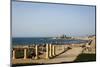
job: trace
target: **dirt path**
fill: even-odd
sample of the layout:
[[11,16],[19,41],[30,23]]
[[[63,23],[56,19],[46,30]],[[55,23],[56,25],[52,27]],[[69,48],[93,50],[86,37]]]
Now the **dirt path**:
[[53,59],[49,60],[51,61],[46,61],[46,63],[56,63],[67,62],[71,62],[75,60],[79,54],[81,54],[83,49],[80,47],[75,47],[77,48],[73,48],[65,52],[58,56]]

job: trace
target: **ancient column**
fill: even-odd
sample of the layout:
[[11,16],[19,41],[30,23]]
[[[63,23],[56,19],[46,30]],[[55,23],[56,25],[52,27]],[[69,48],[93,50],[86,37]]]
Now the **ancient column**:
[[15,49],[13,49],[13,59],[17,59],[15,57]]
[[52,45],[52,55],[55,56],[55,45]]
[[38,45],[35,45],[35,55],[36,53],[35,59],[38,59]]
[[28,58],[27,57],[27,50],[28,49],[24,48],[24,59]]
[[49,56],[52,57],[52,44],[49,44],[50,49],[49,52]]
[[49,59],[49,46],[50,45],[46,44],[46,59]]

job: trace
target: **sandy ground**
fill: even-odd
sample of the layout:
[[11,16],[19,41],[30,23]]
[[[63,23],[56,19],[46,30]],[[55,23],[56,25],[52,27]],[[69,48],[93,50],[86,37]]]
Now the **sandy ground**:
[[63,53],[59,55],[52,59],[47,59],[49,60],[43,59],[35,60],[29,59],[23,60],[25,59],[20,59],[12,60],[14,65],[15,64],[18,63],[16,64],[21,63],[56,63],[67,62],[71,62],[75,60],[80,53],[82,53],[82,50],[84,50],[80,47],[75,47],[77,48],[73,48],[67,51],[66,51]]
[[[72,47],[71,49],[67,50],[67,47],[69,46],[64,45],[60,45],[56,46],[56,55],[58,55],[51,59],[46,59],[42,58],[37,60],[31,59],[16,59],[12,60],[12,64],[18,64],[23,63],[21,64],[31,63],[36,64],[34,63],[39,64],[44,64],[53,63],[57,63],[70,62],[74,62],[77,58],[79,55],[84,54],[96,54],[96,53],[95,49],[96,51],[95,47],[96,49],[95,36],[94,38],[90,38],[92,39],[92,43],[90,45],[91,51],[83,50],[85,49],[79,46],[77,47]],[[45,53],[44,56],[42,57],[45,57]]]
[[92,49],[90,51],[86,50],[83,51],[83,53],[94,54],[96,53],[96,42],[95,37],[89,39],[93,40],[92,41],[90,45],[90,49]]

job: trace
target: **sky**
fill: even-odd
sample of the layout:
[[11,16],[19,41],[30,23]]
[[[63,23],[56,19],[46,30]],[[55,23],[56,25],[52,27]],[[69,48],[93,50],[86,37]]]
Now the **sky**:
[[59,36],[63,34],[65,34],[67,36],[80,36],[95,35],[95,6],[90,6],[70,5],[58,4],[42,3],[24,2],[12,1],[12,37],[52,37]]

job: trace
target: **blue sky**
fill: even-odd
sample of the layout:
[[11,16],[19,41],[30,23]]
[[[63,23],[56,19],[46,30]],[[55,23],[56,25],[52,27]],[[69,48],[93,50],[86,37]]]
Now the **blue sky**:
[[95,6],[85,6],[73,5],[69,5],[53,4],[39,3],[23,2],[19,2],[13,1],[12,4],[12,36],[15,37],[51,37],[58,36],[64,34],[66,34],[68,36],[79,36],[94,35],[95,33]]

